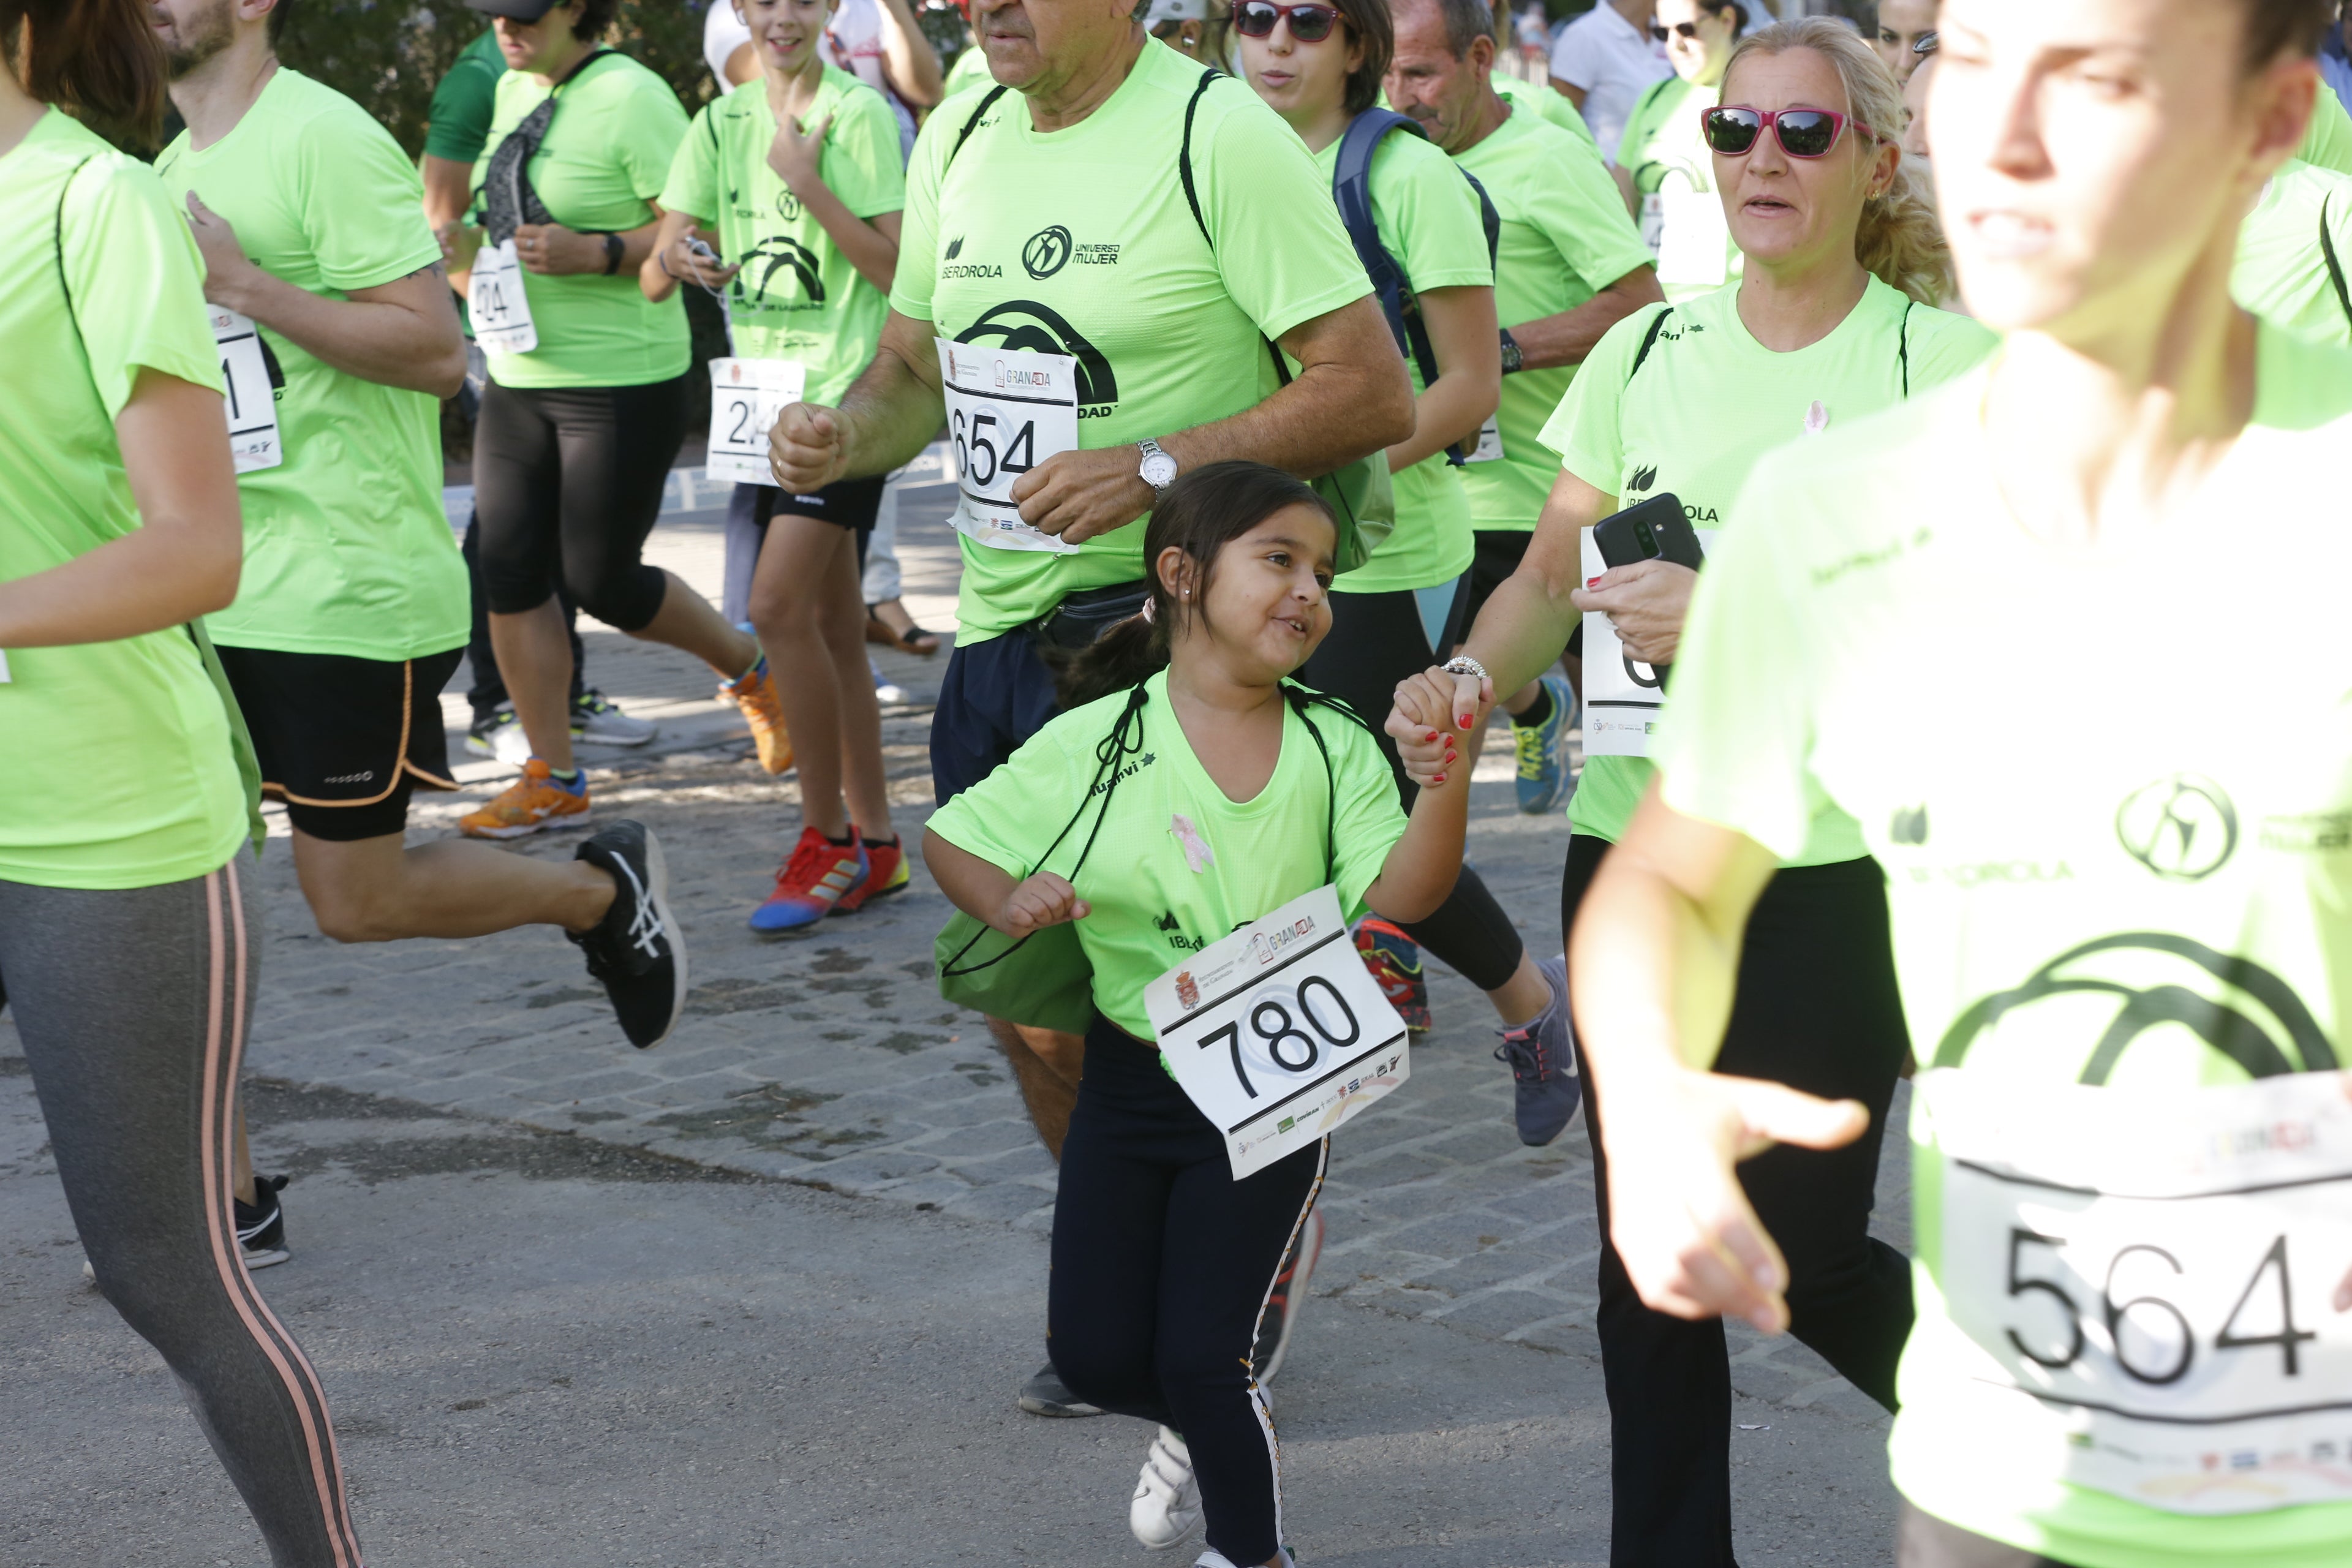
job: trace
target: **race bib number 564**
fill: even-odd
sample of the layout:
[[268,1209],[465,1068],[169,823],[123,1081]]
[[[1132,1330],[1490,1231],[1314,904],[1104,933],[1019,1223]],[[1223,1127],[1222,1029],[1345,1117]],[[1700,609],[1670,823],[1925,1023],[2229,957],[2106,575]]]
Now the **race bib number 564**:
[[1181,1089],[1224,1137],[1236,1181],[1317,1141],[1402,1083],[1410,1072],[1406,1026],[1366,969],[1348,933],[1334,889],[1327,884],[1241,929],[1147,984],[1144,1000],[1164,1058]]
[[1077,548],[1024,521],[1011,492],[1015,481],[1050,457],[1077,447],[1077,409],[1075,357],[1028,351],[983,348],[940,337],[936,342],[960,494],[952,522],[959,531],[990,548],[1074,553]]
[[2219,1515],[2352,1499],[2352,1316],[2335,1311],[2332,1297],[2352,1266],[2352,1077],[2330,1072],[2267,1079],[2242,1086],[2157,1093],[2112,1088],[2019,1086],[1988,1073],[1942,1068],[1918,1079],[1924,1119],[1940,1157],[1941,1250],[1937,1276],[1950,1317],[1969,1343],[1951,1346],[1978,1390],[2015,1392],[2021,1430],[2042,1429],[2065,1479],[2170,1512]]

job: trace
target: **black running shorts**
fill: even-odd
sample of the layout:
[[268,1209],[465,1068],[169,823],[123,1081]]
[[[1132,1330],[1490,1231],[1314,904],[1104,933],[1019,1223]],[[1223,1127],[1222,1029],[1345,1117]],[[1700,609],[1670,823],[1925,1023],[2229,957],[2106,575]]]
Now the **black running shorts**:
[[840,480],[812,494],[795,494],[770,485],[751,487],[754,491],[754,520],[763,529],[775,514],[788,514],[808,517],[850,530],[870,531],[876,523],[886,484],[885,475]]
[[460,647],[404,662],[221,646],[218,652],[253,740],[267,795],[286,803],[292,826],[316,838],[344,843],[404,832],[412,788],[454,790],[438,696],[464,654]]

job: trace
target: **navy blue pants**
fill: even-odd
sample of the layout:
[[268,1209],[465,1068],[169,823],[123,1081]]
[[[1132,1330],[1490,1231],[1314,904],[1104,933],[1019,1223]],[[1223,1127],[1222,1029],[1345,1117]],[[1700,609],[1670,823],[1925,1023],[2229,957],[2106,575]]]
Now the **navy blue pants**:
[[988,774],[1060,711],[1053,677],[1028,635],[1016,629],[981,642],[957,645],[950,654],[935,710],[929,748],[936,802],[942,805]]
[[1280,1493],[1274,1425],[1250,1369],[1260,1319],[1286,1249],[1320,1189],[1328,1140],[1299,1151],[1237,1183],[1220,1136],[1160,1066],[1157,1050],[1098,1016],[1087,1035],[1084,1070],[1063,1153],[1051,1250],[1049,1347],[1055,1369],[1076,1395],[1106,1410],[1165,1425],[1185,1436],[1199,1483],[1208,1544],[1238,1566],[1267,1563],[1281,1546]]

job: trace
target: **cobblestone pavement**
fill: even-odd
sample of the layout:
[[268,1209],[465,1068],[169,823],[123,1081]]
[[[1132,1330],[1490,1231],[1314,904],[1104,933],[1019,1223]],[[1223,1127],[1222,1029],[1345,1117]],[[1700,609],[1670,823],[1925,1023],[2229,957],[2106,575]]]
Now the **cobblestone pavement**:
[[[656,1052],[630,1051],[571,947],[547,930],[474,941],[343,949],[318,935],[295,891],[289,856],[266,858],[269,934],[251,1069],[268,1077],[404,1098],[466,1117],[503,1119],[837,1192],[1042,1231],[1049,1225],[1055,1174],[978,1016],[942,1003],[931,983],[930,942],[949,911],[918,865],[912,891],[790,942],[762,943],[742,923],[781,855],[791,784],[759,773],[737,722],[707,699],[709,674],[681,656],[590,629],[588,661],[598,683],[631,709],[683,717],[659,746],[593,774],[597,812],[642,817],[662,836],[690,946],[694,983],[681,1028]],[[1581,1122],[1547,1150],[1523,1149],[1511,1130],[1508,1071],[1494,1059],[1491,1010],[1468,984],[1432,963],[1437,1031],[1416,1042],[1412,1081],[1337,1138],[1327,1209],[1331,1237],[1315,1290],[1349,1304],[1540,1350],[1591,1357],[1597,1230]],[[1559,951],[1557,880],[1568,835],[1561,818],[1528,819],[1512,810],[1507,744],[1494,746],[1479,768],[1470,855],[1538,952]],[[1743,1399],[1823,1408],[1874,1424],[1881,1414],[1800,1345],[1731,1328],[1738,1386]],[[940,660],[885,654],[887,670],[909,689],[884,726],[900,832],[917,843],[930,795],[923,746]],[[953,541],[942,522],[944,487],[904,491],[901,545],[917,618],[944,632],[952,623]],[[650,554],[715,594],[718,517],[706,511],[666,519]],[[467,795],[421,798],[413,833],[430,837],[496,787],[501,770],[484,763]],[[1898,1139],[1882,1181],[1881,1226],[1899,1246],[1907,1241],[1906,1174]],[[570,856],[572,838],[523,844],[530,854]]]

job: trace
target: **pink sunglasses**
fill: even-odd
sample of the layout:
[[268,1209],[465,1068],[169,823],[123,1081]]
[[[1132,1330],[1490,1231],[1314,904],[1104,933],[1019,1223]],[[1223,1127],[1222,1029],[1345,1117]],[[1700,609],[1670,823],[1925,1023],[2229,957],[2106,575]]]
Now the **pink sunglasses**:
[[1728,156],[1742,156],[1750,152],[1763,130],[1769,126],[1783,151],[1791,158],[1820,159],[1832,151],[1848,124],[1874,142],[1885,140],[1864,122],[1834,111],[1812,109],[1797,109],[1770,111],[1742,106],[1706,108],[1701,115],[1703,137],[1714,152]]

